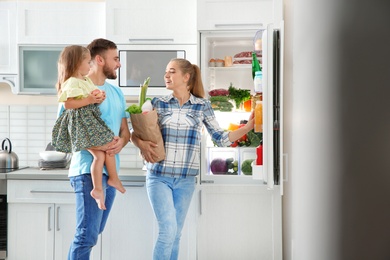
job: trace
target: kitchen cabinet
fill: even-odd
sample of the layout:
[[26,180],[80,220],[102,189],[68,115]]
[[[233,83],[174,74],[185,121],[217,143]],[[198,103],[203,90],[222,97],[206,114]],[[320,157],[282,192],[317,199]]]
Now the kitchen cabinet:
[[[154,245],[158,235],[158,226],[152,209],[149,202],[145,185],[145,182],[135,182],[123,181],[123,184],[126,188],[126,194],[117,193],[114,205],[110,214],[105,230],[102,235],[102,259],[120,259],[131,256],[132,259],[152,259]],[[196,260],[196,204],[193,203],[188,213],[185,226],[183,229],[180,247],[179,259]]]
[[196,23],[196,0],[171,0],[168,5],[166,1],[138,0],[129,1],[119,0],[106,0],[106,28],[107,38],[119,44],[197,44]]
[[[68,250],[74,234],[75,226],[75,215],[74,194],[68,181],[28,180],[7,180],[8,220],[8,227],[10,231],[8,234],[8,260],[26,259],[58,260],[67,259]],[[93,250],[93,256],[91,259],[96,260],[100,259],[100,239],[98,244]]]
[[199,189],[199,199],[200,203],[199,207],[198,228],[198,259],[204,260],[209,259],[244,259],[248,260],[267,259],[280,260],[282,259],[281,198],[276,192],[269,191],[265,185],[201,185]]
[[[260,1],[246,0],[197,0],[198,7],[197,24],[197,30],[226,30],[257,29],[263,28],[268,24],[274,22],[276,15],[280,16],[281,4],[281,0],[264,0]],[[273,11],[278,10],[278,13]]]
[[[0,1],[0,36],[0,74],[16,74],[17,72],[17,60],[16,56],[17,52],[16,37],[17,32],[16,19],[17,8],[16,1]],[[2,75],[0,75],[0,82],[4,82],[7,78]]]
[[18,1],[17,7],[18,27],[18,32],[17,39],[19,44],[87,44],[96,38],[105,37],[105,1]]

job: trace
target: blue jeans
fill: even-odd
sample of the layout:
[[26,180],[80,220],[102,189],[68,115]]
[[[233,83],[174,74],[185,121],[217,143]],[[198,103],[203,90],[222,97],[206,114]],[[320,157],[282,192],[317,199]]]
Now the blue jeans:
[[73,242],[71,244],[68,256],[68,260],[89,260],[92,247],[96,245],[99,235],[104,229],[108,216],[113,204],[116,193],[115,188],[107,185],[107,175],[103,174],[103,188],[105,191],[105,202],[106,210],[101,210],[99,209],[95,200],[90,194],[93,187],[91,176],[90,174],[83,174],[75,177],[70,177],[70,182],[75,192],[76,198],[76,231]]
[[176,178],[156,176],[148,174],[146,180],[146,185],[149,199],[158,223],[159,229],[158,238],[155,245],[153,255],[153,260],[178,260],[179,246],[181,233],[189,207],[195,187],[195,177],[180,178]]

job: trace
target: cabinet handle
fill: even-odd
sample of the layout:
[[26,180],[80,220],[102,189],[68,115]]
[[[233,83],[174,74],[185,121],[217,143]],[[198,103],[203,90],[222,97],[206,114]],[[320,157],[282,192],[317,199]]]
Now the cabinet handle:
[[48,231],[51,231],[51,207],[48,207]]
[[145,183],[137,183],[139,184],[135,183],[133,184],[129,183],[125,184],[127,183],[123,183],[123,186],[126,187],[132,188],[135,187],[144,187],[145,185]]
[[60,191],[44,190],[30,190],[30,193],[75,193],[72,191]]
[[170,42],[174,42],[174,39],[172,38],[153,38],[155,39],[149,38],[129,38],[129,42],[152,42],[159,41]]
[[261,23],[249,23],[235,24],[231,24],[233,23],[229,24],[228,23],[226,24],[215,24],[215,27],[241,27],[243,26],[248,27],[252,26],[261,27],[264,25]]
[[199,193],[199,206],[200,214],[201,216],[203,212],[202,207],[202,190],[200,190]]
[[60,230],[59,217],[60,212],[60,208],[58,205],[56,215],[56,230],[59,231]]

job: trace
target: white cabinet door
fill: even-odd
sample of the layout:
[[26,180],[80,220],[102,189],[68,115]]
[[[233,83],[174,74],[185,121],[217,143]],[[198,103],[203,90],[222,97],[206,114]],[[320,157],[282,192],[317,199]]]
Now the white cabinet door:
[[[17,28],[16,23],[17,25],[16,18],[15,20],[17,10],[16,7],[16,1],[0,1],[0,74],[12,74],[17,73],[17,61],[16,59],[17,55],[16,36]],[[0,76],[0,82],[4,80]]]
[[[74,236],[76,226],[75,221],[76,216],[75,211],[74,194],[68,181],[28,180],[7,180],[7,187],[8,215],[8,260],[33,260],[37,259],[48,260],[66,260],[69,248]],[[100,260],[101,239],[93,249],[91,259],[96,260]]]
[[243,29],[257,29],[264,28],[268,23],[272,23],[274,18],[274,10],[273,6],[275,0],[202,0],[198,0],[198,9],[197,24],[198,30],[220,30]]
[[101,1],[20,1],[18,3],[18,43],[23,44],[87,44],[96,38],[105,37],[105,3]]
[[[132,259],[137,260],[152,259],[154,245],[158,235],[158,226],[152,209],[150,205],[144,182],[122,182],[127,190],[125,194],[117,193],[116,199],[108,220],[105,230],[102,235],[102,259]],[[182,233],[179,255],[179,259],[196,260],[196,204],[193,198]]]
[[198,260],[219,259],[229,260],[243,259],[247,260],[270,259],[282,260],[281,213],[281,197],[279,191],[268,191],[266,187],[262,186],[233,186],[201,185],[200,190],[200,211],[198,231]]
[[39,204],[17,203],[9,203],[8,206],[8,256],[7,260],[17,260],[21,259],[30,260],[38,259],[45,260],[53,260],[54,254],[54,204]]
[[163,1],[143,0],[134,0],[130,1],[118,0],[106,0],[106,9],[107,15],[106,28],[107,38],[119,44],[170,44],[187,43],[196,44],[197,40],[196,19],[196,0],[188,0],[184,1],[180,0]]
[[55,232],[55,259],[67,259],[69,248],[74,236],[76,224],[75,211],[75,205],[71,204],[63,204],[61,205],[55,205],[55,228],[54,226]]
[[157,231],[157,227],[155,223],[154,214],[148,200],[144,181],[140,183],[134,182],[122,182],[126,190],[126,194],[117,193],[114,204],[109,217],[105,230],[102,235],[102,259],[152,259],[153,248],[154,244],[154,235]]
[[[55,221],[54,219],[55,227],[55,245],[54,250],[55,254],[54,259],[57,260],[64,260],[68,259],[68,253],[70,245],[73,240],[75,232],[76,222],[76,212],[74,204],[60,204],[55,206]],[[101,242],[100,237],[97,244],[92,250],[91,255],[91,260],[100,260],[100,254]]]

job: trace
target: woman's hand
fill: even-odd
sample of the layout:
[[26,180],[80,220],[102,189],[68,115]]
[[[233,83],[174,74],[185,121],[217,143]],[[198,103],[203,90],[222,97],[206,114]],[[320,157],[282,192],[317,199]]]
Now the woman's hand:
[[239,128],[233,131],[229,132],[229,141],[234,142],[250,131],[254,128],[254,113],[252,110],[252,112],[247,123],[246,122],[245,126]]
[[139,140],[138,145],[139,143],[139,147],[141,154],[142,158],[147,162],[154,163],[158,161],[154,158],[158,158],[158,156],[154,148],[158,145],[150,141],[145,141]]
[[249,131],[254,128],[254,111],[252,111],[248,120],[247,124],[246,124],[250,129]]

